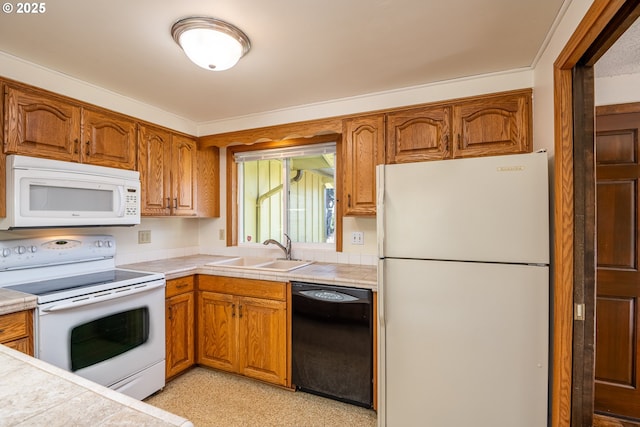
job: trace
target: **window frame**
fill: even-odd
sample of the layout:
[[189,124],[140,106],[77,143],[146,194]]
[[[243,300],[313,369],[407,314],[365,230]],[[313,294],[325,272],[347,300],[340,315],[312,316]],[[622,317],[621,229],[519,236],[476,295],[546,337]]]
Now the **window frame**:
[[332,142],[336,142],[336,171],[335,175],[336,201],[335,251],[342,252],[342,221],[343,217],[341,199],[343,184],[343,163],[342,140],[341,134],[332,133],[306,138],[296,138],[243,145],[235,145],[227,146],[226,153],[226,176],[227,180],[226,207],[227,246],[238,246],[238,167],[234,157],[235,153],[241,152],[283,148]]

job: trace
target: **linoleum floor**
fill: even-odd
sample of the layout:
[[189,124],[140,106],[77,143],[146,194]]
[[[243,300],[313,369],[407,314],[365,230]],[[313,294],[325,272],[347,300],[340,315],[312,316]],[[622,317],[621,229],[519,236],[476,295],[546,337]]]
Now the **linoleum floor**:
[[336,427],[376,427],[376,412],[367,409],[302,392],[294,392],[235,375],[199,367],[196,367],[168,383],[164,390],[146,399],[145,402],[188,419],[197,427]]

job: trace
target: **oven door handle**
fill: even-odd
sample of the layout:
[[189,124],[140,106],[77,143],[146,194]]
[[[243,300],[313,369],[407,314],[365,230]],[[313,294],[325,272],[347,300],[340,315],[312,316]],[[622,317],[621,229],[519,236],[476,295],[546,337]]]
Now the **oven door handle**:
[[148,292],[155,289],[165,287],[165,280],[161,280],[142,285],[132,285],[128,287],[120,289],[116,289],[107,294],[102,294],[94,296],[86,296],[80,297],[71,302],[44,308],[41,310],[44,312],[55,312],[73,309],[88,305],[116,299],[127,297],[137,294]]

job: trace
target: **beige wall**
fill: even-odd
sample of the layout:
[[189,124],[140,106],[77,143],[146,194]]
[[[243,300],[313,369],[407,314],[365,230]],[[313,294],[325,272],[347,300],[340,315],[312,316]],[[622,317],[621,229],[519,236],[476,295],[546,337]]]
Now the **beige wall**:
[[595,103],[597,106],[606,105],[628,103],[640,102],[640,74],[628,74],[604,78],[597,78],[595,82]]

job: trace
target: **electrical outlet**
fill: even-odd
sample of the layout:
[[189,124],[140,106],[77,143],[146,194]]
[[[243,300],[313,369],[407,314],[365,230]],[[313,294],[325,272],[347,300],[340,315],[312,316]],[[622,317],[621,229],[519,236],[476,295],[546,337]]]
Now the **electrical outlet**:
[[138,243],[141,244],[151,243],[151,231],[149,230],[141,230],[139,231],[138,232]]
[[219,240],[225,240],[225,229],[221,229],[223,228],[219,229]]
[[363,245],[364,243],[364,233],[362,232],[352,232],[351,244],[356,245]]

